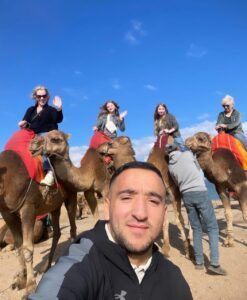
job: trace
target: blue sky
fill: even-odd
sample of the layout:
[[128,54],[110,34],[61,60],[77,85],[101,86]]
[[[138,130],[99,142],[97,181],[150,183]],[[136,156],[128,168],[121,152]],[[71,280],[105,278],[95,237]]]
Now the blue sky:
[[221,109],[220,102],[225,93],[235,97],[236,108],[241,111],[246,130],[247,111],[246,100],[247,58],[247,2],[243,0],[222,1],[182,0],[167,1],[155,0],[150,1],[112,0],[75,0],[71,1],[39,0],[0,0],[0,78],[1,120],[0,149],[2,150],[6,142],[13,132],[18,129],[17,124],[22,118],[26,109],[33,103],[29,96],[34,86],[41,84],[47,86],[53,96],[60,95],[63,101],[64,120],[59,129],[72,134],[70,141],[72,158],[77,162],[88,145],[100,106],[108,99],[114,99],[119,103],[121,110],[128,110],[126,121],[126,133],[133,141],[139,159],[145,158],[153,142],[153,112],[157,103],[165,101],[171,113],[177,117],[184,137],[202,129],[214,133],[213,127],[218,113]]

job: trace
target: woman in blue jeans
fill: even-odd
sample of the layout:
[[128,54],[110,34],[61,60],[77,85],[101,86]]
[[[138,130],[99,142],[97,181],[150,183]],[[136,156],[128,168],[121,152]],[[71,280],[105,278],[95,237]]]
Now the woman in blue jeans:
[[154,133],[157,137],[163,134],[166,134],[172,136],[174,140],[177,144],[179,147],[180,151],[185,151],[186,149],[184,142],[181,136],[181,134],[179,130],[179,125],[176,119],[173,115],[168,112],[168,108],[167,107],[164,103],[161,103],[156,106],[154,114]]
[[166,150],[169,155],[169,171],[175,182],[179,187],[193,232],[193,239],[196,265],[195,266],[196,269],[204,269],[204,260],[202,240],[203,235],[202,224],[203,219],[209,239],[210,251],[210,265],[208,269],[209,272],[220,275],[226,275],[226,271],[219,265],[219,231],[217,222],[213,208],[212,203],[209,199],[202,171],[196,159],[190,151],[181,152],[177,144],[174,143],[166,146]]

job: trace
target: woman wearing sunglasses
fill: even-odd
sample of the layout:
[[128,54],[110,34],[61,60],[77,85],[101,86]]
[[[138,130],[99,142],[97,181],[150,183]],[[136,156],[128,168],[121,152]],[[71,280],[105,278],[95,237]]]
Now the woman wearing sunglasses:
[[224,109],[224,111],[219,113],[215,129],[218,131],[223,130],[227,133],[232,135],[236,138],[241,141],[247,152],[247,138],[244,133],[242,126],[242,124],[240,114],[235,108],[234,110],[234,99],[230,95],[226,95],[222,100],[221,104]]
[[[50,96],[47,88],[43,86],[37,86],[32,90],[31,98],[35,100],[35,105],[28,108],[22,120],[18,123],[19,127],[24,128],[28,128],[32,130],[36,134],[41,135],[55,129],[58,129],[58,123],[62,122],[63,118],[62,107],[62,101],[60,97],[56,96],[54,97],[53,102],[54,107],[48,105],[48,103]],[[53,185],[54,181],[54,177],[49,164],[46,158],[47,157],[43,157],[43,163],[46,174],[45,178],[41,182],[41,184],[49,186]]]

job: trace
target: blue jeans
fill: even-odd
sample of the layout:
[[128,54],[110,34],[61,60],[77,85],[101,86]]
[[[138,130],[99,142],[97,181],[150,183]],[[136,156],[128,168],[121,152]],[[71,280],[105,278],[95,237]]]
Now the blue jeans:
[[211,265],[218,266],[219,264],[219,250],[218,246],[219,240],[219,231],[217,222],[212,204],[213,203],[209,200],[207,191],[196,191],[190,192],[183,193],[184,204],[186,208],[188,215],[189,220],[193,231],[193,236],[195,256],[196,264],[204,264],[203,248],[202,243],[202,238],[203,234],[202,227],[202,219],[203,221],[209,238],[210,252],[210,257]]
[[[49,172],[47,171],[51,170],[51,167],[49,163],[46,155],[42,155],[43,168],[45,172]],[[42,133],[38,133],[37,135],[42,136],[46,135],[48,133],[46,132]]]
[[234,137],[240,141],[243,145],[246,151],[247,151],[247,138],[244,133],[237,133],[233,135],[235,136]]
[[188,150],[186,146],[185,148],[184,142],[181,136],[177,137],[174,137],[174,142],[179,146],[177,147],[181,150],[180,151],[184,152],[184,151]]

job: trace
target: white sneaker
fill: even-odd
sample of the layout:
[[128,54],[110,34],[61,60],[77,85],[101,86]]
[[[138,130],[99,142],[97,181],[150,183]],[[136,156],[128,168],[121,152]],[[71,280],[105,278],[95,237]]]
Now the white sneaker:
[[43,180],[42,179],[40,183],[41,185],[52,186],[54,183],[54,177],[52,171],[48,171],[44,179]]

